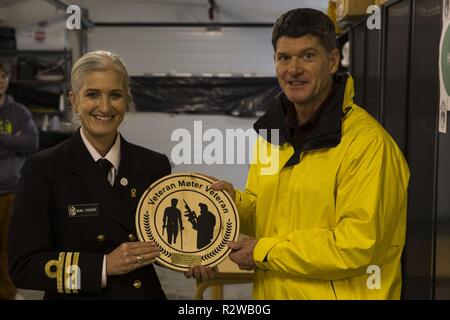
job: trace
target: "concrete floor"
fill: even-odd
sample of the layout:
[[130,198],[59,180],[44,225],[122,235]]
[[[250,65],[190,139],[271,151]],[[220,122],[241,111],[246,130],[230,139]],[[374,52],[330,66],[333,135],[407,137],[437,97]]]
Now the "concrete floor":
[[[182,272],[175,272],[164,268],[156,267],[157,272],[164,290],[169,300],[191,300],[195,298],[195,280],[186,278]],[[228,285],[224,287],[224,299],[243,300],[247,300],[251,299],[251,294],[252,286],[249,282],[248,284]],[[39,291],[27,290],[19,289],[17,299],[22,300],[41,300],[43,296],[43,292]],[[204,295],[204,299],[211,299],[211,289],[207,289]]]

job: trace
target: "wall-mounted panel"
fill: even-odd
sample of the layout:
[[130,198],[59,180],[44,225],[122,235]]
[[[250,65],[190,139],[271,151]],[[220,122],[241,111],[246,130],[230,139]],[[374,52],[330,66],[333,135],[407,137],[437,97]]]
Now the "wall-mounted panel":
[[449,300],[450,298],[450,212],[450,129],[447,122],[447,134],[439,134],[439,146],[438,171],[437,206],[436,229],[435,282],[435,298]]
[[[436,250],[435,259],[435,293],[434,298],[450,300],[450,202],[450,132],[449,121],[447,121],[447,134],[438,133],[438,153],[437,188],[436,219],[436,235],[435,246]],[[429,28],[432,33],[437,35],[433,37],[432,47],[434,53],[433,58],[437,57],[438,43],[438,36],[441,29],[441,24],[440,19],[442,11],[442,1],[433,0],[430,5],[429,10],[422,12],[423,15],[427,14],[433,18],[432,23]],[[433,70],[435,77],[434,98],[432,106],[437,114],[438,98],[438,89],[437,82],[438,72],[436,69],[437,63],[434,58],[435,64]]]

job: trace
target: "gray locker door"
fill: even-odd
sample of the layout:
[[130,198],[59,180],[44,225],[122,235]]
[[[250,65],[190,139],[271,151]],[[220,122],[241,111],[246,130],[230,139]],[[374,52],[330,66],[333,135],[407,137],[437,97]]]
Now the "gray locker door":
[[376,29],[370,30],[366,28],[366,61],[365,84],[365,109],[375,118],[380,121],[380,92],[381,94],[380,85],[380,77],[381,57],[380,53],[381,37],[381,31]]
[[440,33],[440,6],[441,0],[416,0],[412,13],[413,20],[411,34],[410,91],[409,98],[407,159],[410,167],[411,177],[409,191],[407,240],[405,254],[404,297],[408,299],[432,299],[434,295],[434,263],[435,259],[434,248],[435,233],[436,191],[437,129],[438,92],[439,88],[438,71],[438,53]]
[[408,100],[408,78],[410,39],[409,35],[410,31],[410,7],[411,1],[400,1],[386,7],[384,28],[385,34],[384,70],[383,97],[383,117],[382,121],[384,126],[397,143],[403,152],[405,152],[406,142],[406,119]]
[[359,106],[365,107],[364,95],[365,87],[365,66],[366,62],[365,49],[365,37],[366,23],[361,23],[351,28],[349,37],[351,45],[351,51],[350,60],[351,58],[350,70],[349,70],[353,77],[355,82],[355,95],[354,100]]

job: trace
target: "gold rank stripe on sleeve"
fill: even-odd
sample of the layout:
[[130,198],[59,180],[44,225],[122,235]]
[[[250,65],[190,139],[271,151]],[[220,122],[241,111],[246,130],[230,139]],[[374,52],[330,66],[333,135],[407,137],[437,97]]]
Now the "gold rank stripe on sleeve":
[[80,289],[80,278],[81,274],[79,266],[78,267],[79,253],[77,252],[74,253],[69,251],[66,255],[64,270],[64,289],[65,293],[78,293],[78,289]]
[[80,254],[79,252],[75,252],[73,256],[73,264],[75,267],[74,272],[74,276],[72,284],[72,289],[73,293],[78,293],[78,290],[81,289],[81,271],[78,265],[79,255]]
[[58,293],[77,293],[80,288],[81,278],[80,280],[81,272],[78,265],[79,257],[79,252],[60,252],[58,260],[50,260],[46,263],[45,268],[45,272],[47,276],[52,279],[56,279],[56,285]]
[[72,252],[68,252],[66,255],[65,263],[64,268],[64,291],[66,294],[71,293],[71,276],[72,266],[71,262],[72,258]]
[[65,252],[60,252],[57,267],[57,287],[58,293],[63,293],[63,288],[62,273],[63,265],[64,267]]

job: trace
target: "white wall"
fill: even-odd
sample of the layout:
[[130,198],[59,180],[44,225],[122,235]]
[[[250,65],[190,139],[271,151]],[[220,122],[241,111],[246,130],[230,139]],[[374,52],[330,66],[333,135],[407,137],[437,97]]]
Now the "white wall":
[[89,50],[103,49],[118,53],[125,60],[131,75],[139,75],[155,73],[167,73],[171,72],[182,73],[257,73],[262,76],[267,75],[274,75],[273,54],[271,43],[271,28],[223,28],[220,35],[209,35],[204,28],[150,28],[146,27],[132,28],[106,28],[98,27],[88,36]]
[[[121,55],[129,67],[131,75],[141,75],[151,73],[256,73],[260,76],[274,75],[271,42],[271,28],[223,28],[222,34],[210,35],[202,28],[117,28],[95,27],[90,32],[88,39],[88,50],[102,49],[114,51]],[[188,23],[209,22],[208,13],[208,2],[204,0],[72,0],[65,3],[81,5],[88,10],[90,19],[95,22],[183,22]],[[298,7],[312,7],[325,10],[329,0],[282,0],[278,1],[268,0],[216,0],[220,10],[215,14],[214,22],[233,23],[273,23],[278,16],[287,10]],[[58,9],[43,0],[33,0],[12,2],[8,0],[7,5],[0,7],[1,24],[24,28],[43,20],[59,21],[67,16],[64,11]],[[35,48],[44,49],[44,44]],[[32,29],[28,33],[33,34]]]
[[[97,27],[89,34],[88,50],[104,49],[116,52],[124,59],[133,75],[156,73],[255,73],[259,76],[274,76],[273,53],[271,42],[271,27],[263,28],[223,28],[220,34],[211,35],[203,28],[169,28],[141,27],[125,28]],[[95,22],[208,22],[208,4],[206,0],[132,1],[133,5],[129,2],[104,0],[93,1],[79,0],[80,4],[90,9],[90,18]],[[277,17],[287,10],[298,7],[310,6],[325,10],[328,0],[312,1],[231,0],[218,0],[219,12],[215,17],[214,22],[255,23],[273,23]]]
[[[208,0],[83,0],[68,0],[64,3],[80,5],[89,10],[89,17],[96,22],[194,22],[208,22]],[[215,14],[215,21],[220,22],[255,23],[272,23],[282,13],[290,9],[301,7],[310,7],[325,11],[329,0],[216,0],[220,10]],[[16,26],[53,18],[65,14],[62,10],[57,10],[54,6],[43,0],[0,0],[0,22],[7,25]]]
[[[129,1],[117,0],[75,0],[70,3],[78,3],[88,9],[91,19],[96,22],[116,22],[120,21],[147,22],[209,22],[208,9],[209,5],[207,0],[133,0]],[[215,15],[215,21],[222,22],[260,22],[273,23],[276,18],[284,12],[294,8],[303,7],[309,7],[316,8],[320,10],[326,10],[328,4],[328,0],[222,0],[216,0],[219,10]]]
[[[141,113],[128,113],[120,129],[121,133],[128,141],[148,148],[166,154],[170,160],[172,148],[179,142],[170,140],[172,133],[175,129],[182,128],[189,130],[192,134],[192,141],[194,141],[193,133],[194,121],[202,121],[203,125],[203,132],[210,128],[217,128],[224,134],[226,129],[234,129],[241,128],[245,130],[251,128],[256,119],[252,118],[237,118],[229,116],[215,115],[175,115],[163,113]],[[248,164],[234,165],[217,164],[211,165],[199,164],[173,166],[173,171],[180,172],[197,172],[227,180],[231,182],[237,187],[243,189],[247,178]],[[203,148],[207,146],[210,142],[203,142]],[[239,152],[248,152],[248,147],[247,150],[239,150]]]

